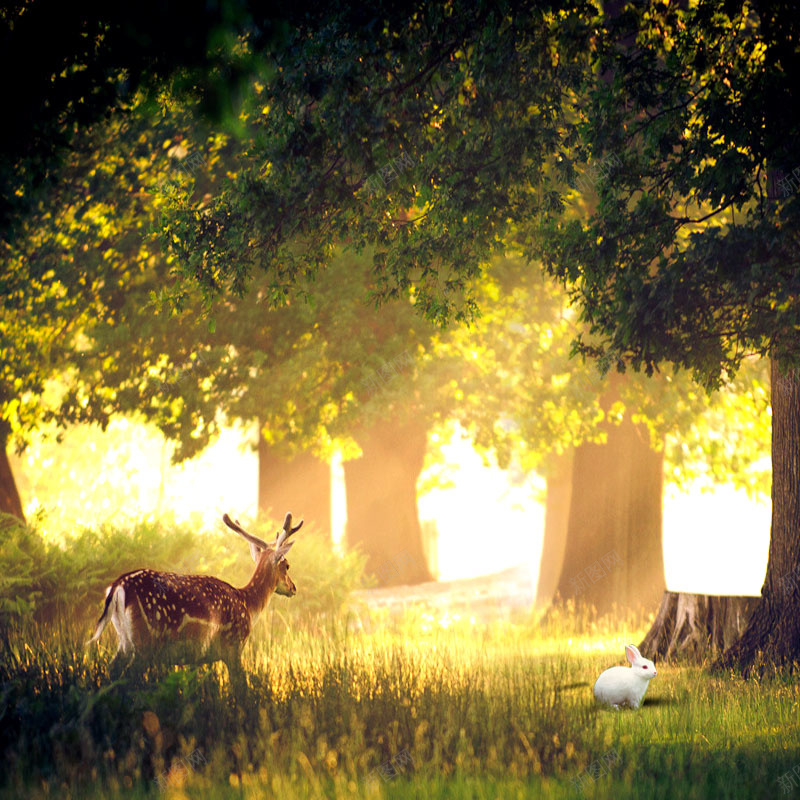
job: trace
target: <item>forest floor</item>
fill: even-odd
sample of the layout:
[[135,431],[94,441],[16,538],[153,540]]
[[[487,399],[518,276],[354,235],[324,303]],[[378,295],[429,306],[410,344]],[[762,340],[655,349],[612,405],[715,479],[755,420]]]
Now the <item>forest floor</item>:
[[[711,675],[701,666],[660,665],[641,710],[616,712],[597,708],[590,687],[603,668],[624,662],[623,644],[642,638],[647,622],[590,623],[569,616],[551,617],[544,627],[524,613],[486,623],[457,602],[460,587],[451,606],[410,603],[410,591],[393,591],[404,612],[393,611],[387,589],[362,599],[384,607],[359,613],[358,624],[328,624],[298,628],[260,623],[245,651],[247,687],[232,686],[222,665],[189,669],[154,666],[144,673],[109,678],[110,638],[99,651],[86,651],[84,623],[7,632],[0,643],[0,796],[12,798],[281,798],[417,798],[427,800],[534,798],[755,798],[800,795],[800,678],[789,675],[760,680]],[[473,588],[484,600],[490,592]]]

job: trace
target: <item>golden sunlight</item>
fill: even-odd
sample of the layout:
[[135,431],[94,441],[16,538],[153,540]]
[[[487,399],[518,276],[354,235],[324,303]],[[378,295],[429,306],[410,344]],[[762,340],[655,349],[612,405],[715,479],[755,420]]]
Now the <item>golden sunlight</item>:
[[[117,417],[104,435],[98,429],[72,428],[61,445],[39,440],[13,462],[30,515],[41,512],[46,530],[48,516],[67,522],[70,527],[170,513],[178,520],[191,520],[201,528],[217,527],[225,510],[246,518],[254,518],[257,506],[257,455],[247,443],[254,437],[242,427],[224,428],[219,438],[201,455],[177,466],[170,463],[170,450],[156,429]],[[440,445],[450,486],[433,487],[418,498],[422,528],[431,536],[435,552],[429,554],[435,574],[442,580],[476,577],[523,565],[529,568],[532,586],[537,582],[544,524],[543,480],[537,476],[516,475],[484,463],[468,439],[458,431]],[[667,587],[671,590],[714,594],[759,595],[765,572],[770,528],[770,502],[750,499],[745,492],[721,485],[711,492],[694,489],[683,493],[667,486],[664,497],[664,556]],[[337,456],[332,463],[332,540],[343,547],[346,512],[342,460]],[[84,463],[76,465],[77,453],[85,453]]]

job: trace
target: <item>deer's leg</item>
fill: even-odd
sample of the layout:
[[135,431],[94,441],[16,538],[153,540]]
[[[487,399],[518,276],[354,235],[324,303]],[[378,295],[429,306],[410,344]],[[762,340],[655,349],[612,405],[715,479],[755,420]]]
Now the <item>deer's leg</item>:
[[234,645],[228,645],[223,650],[222,655],[222,659],[226,665],[232,687],[236,692],[246,689],[247,685],[246,680],[246,675],[242,664],[241,655],[241,647]]

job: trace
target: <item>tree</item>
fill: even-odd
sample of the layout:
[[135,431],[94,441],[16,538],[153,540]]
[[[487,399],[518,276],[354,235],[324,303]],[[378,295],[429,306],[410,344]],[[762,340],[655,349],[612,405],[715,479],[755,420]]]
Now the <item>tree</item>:
[[552,602],[563,569],[568,535],[572,494],[573,453],[569,451],[552,460],[547,471],[545,515],[542,550],[539,565],[535,605],[536,609],[546,609]]
[[[179,383],[200,366],[196,350],[197,328],[208,328],[203,319],[173,319],[155,315],[150,296],[168,280],[169,269],[154,238],[148,235],[163,200],[157,187],[187,155],[176,133],[187,126],[192,110],[184,106],[159,119],[140,113],[142,106],[131,105],[130,113],[79,131],[72,138],[72,150],[62,163],[59,182],[41,190],[3,252],[0,376],[4,390],[0,396],[0,448],[23,448],[30,434],[51,420],[62,428],[70,423],[89,422],[105,426],[114,414],[137,413],[157,422],[163,431],[179,442],[178,458],[193,454],[214,433],[214,413],[206,425],[199,413],[204,385],[199,382],[195,400],[188,405]],[[17,495],[11,472],[2,469],[3,500]],[[207,380],[212,363],[204,365],[203,376]]]
[[[72,163],[82,155],[87,172],[75,182],[65,166],[65,181],[40,198],[28,218],[20,224],[13,240],[5,243],[0,293],[3,311],[0,356],[0,448],[4,453],[12,441],[20,448],[28,435],[42,423],[53,420],[63,424],[92,418],[82,404],[75,401],[78,390],[75,373],[79,366],[80,334],[120,300],[121,286],[140,265],[136,259],[121,268],[116,259],[120,242],[108,240],[110,207],[97,205],[93,214],[86,214],[86,197],[92,192],[100,162],[95,139],[87,136],[73,152]],[[11,470],[2,470],[4,511],[22,514]],[[64,373],[59,390],[47,390],[49,380]],[[87,241],[102,243],[102,247],[81,251]],[[58,217],[58,227],[38,223]],[[105,418],[95,417],[101,424]]]
[[[12,515],[24,521],[24,514],[20,497],[16,484],[6,448],[4,446],[0,452],[0,512]],[[0,438],[3,442],[9,439],[9,424],[3,419],[0,423]]]
[[[536,604],[547,607],[555,595],[594,606],[601,615],[617,608],[639,608],[650,599],[655,604],[664,590],[661,526],[662,451],[653,449],[647,426],[634,427],[629,414],[653,388],[642,381],[623,401],[618,391],[595,372],[569,357],[570,342],[578,331],[562,288],[520,259],[504,259],[494,263],[474,294],[484,312],[470,331],[454,332],[443,341],[458,351],[466,367],[458,382],[466,397],[453,411],[482,448],[495,450],[503,466],[512,459],[547,475],[545,528]],[[643,596],[640,583],[649,587],[650,596]],[[599,580],[607,571],[611,578]]]
[[[245,299],[217,304],[213,326],[204,321],[202,299],[188,296],[182,315],[160,314],[152,302],[169,279],[169,266],[146,231],[165,206],[212,192],[221,172],[235,172],[237,146],[192,120],[193,107],[173,101],[158,125],[145,115],[133,114],[87,130],[62,170],[61,179],[29,214],[26,232],[14,241],[15,271],[7,274],[7,285],[15,289],[5,299],[9,348],[3,352],[10,385],[43,385],[66,370],[57,392],[25,391],[21,400],[32,404],[27,413],[19,398],[10,398],[4,407],[18,444],[45,420],[107,423],[116,414],[137,413],[152,421],[177,445],[173,455],[178,461],[197,453],[216,434],[220,411],[229,419],[259,420],[262,486],[269,485],[268,503],[299,502],[318,526],[330,528],[328,475],[312,486],[306,469],[301,488],[294,479],[280,485],[285,464],[328,457],[338,439],[349,439],[351,429],[401,407],[423,419],[413,368],[432,330],[405,301],[388,304],[378,313],[365,307],[364,259],[339,260],[315,282],[316,305],[298,302],[264,303],[272,288],[267,280]],[[412,510],[383,525],[400,548],[422,553],[415,497],[411,496]],[[395,391],[368,392],[363,386],[399,356],[403,356]],[[27,297],[25,288],[38,273],[44,276],[51,319],[35,320],[35,298]],[[20,358],[27,337],[43,338],[53,349],[38,348],[39,361]],[[47,326],[65,318],[61,336],[52,336]],[[164,182],[172,169],[184,168],[182,179]],[[353,538],[367,540],[371,527],[354,532]],[[9,471],[8,490],[8,499],[17,494]],[[416,572],[429,578],[423,558]],[[415,485],[421,462],[408,480]]]
[[375,422],[355,436],[363,456],[344,462],[348,514],[347,539],[349,545],[359,545],[368,557],[366,568],[376,576],[382,585],[421,583],[433,579],[422,545],[422,534],[417,507],[417,481],[422,470],[427,444],[427,426],[419,420],[397,420],[392,418]]
[[[218,345],[226,341],[236,354],[215,376],[215,401],[226,414],[246,420],[259,416],[262,433],[261,449],[269,449],[267,464],[275,464],[300,502],[321,461],[327,463],[334,449],[344,448],[348,514],[347,542],[368,554],[368,570],[408,583],[430,578],[422,553],[415,489],[425,452],[428,421],[435,414],[432,376],[424,372],[432,327],[420,320],[408,303],[394,302],[377,311],[365,305],[366,260],[350,257],[335,258],[313,284],[314,304],[288,301],[284,307],[265,312],[258,292],[220,309],[215,316]],[[415,416],[416,432],[399,445],[386,452],[379,432],[386,427],[407,427]],[[414,568],[381,573],[379,568],[398,551],[414,552]],[[317,507],[331,485],[319,476]],[[376,521],[374,503],[379,499],[383,508],[379,525]]]
[[596,160],[615,152],[622,165],[600,188],[599,210],[587,223],[553,224],[545,237],[548,267],[563,279],[581,279],[575,286],[594,340],[581,343],[580,350],[652,373],[665,361],[691,371],[705,386],[716,387],[739,369],[746,354],[755,353],[772,358],[772,526],[768,566],[762,596],[741,639],[717,660],[717,666],[777,665],[794,662],[800,654],[799,590],[791,582],[800,561],[800,524],[794,508],[800,444],[800,398],[795,391],[800,354],[794,331],[800,319],[795,245],[800,211],[792,170],[792,144],[798,129],[797,112],[786,104],[800,72],[800,58],[794,45],[799,34],[797,16],[788,4],[737,4],[706,3],[686,10],[653,5],[628,11],[606,26],[597,62],[615,74],[611,85],[596,84],[588,104],[584,134]]
[[[4,126],[0,136],[0,242],[2,313],[0,369],[0,509],[21,516],[22,509],[5,453],[11,442],[22,447],[28,433],[51,418],[60,423],[93,418],[77,397],[99,380],[97,375],[80,389],[71,376],[60,385],[65,397],[44,396],[45,385],[52,378],[86,365],[77,343],[81,330],[120,302],[121,286],[131,283],[122,273],[137,263],[136,254],[120,266],[120,251],[131,244],[113,239],[125,226],[116,225],[111,211],[94,201],[94,194],[103,194],[103,178],[109,167],[92,151],[107,119],[118,126],[140,106],[157,109],[164,80],[169,82],[173,93],[198,98],[195,109],[204,119],[232,122],[232,98],[245,75],[264,74],[267,63],[260,57],[239,58],[233,42],[247,29],[253,42],[280,47],[279,25],[262,16],[254,26],[245,4],[232,0],[198,10],[186,4],[104,7],[81,3],[68,7],[45,0],[8,4],[0,14],[0,65],[16,78],[5,85],[5,106],[15,109],[14,123]],[[125,161],[129,190],[136,185],[137,170],[131,154],[116,154]],[[59,226],[62,237],[42,235],[36,228],[44,222],[50,233]],[[77,248],[102,243],[81,258]],[[130,211],[136,196],[126,196],[125,211]],[[93,417],[103,424],[105,416]]]
[[[262,424],[264,446],[281,462],[306,463],[310,454],[327,461],[334,449],[344,448],[348,504],[347,542],[358,546],[368,555],[368,568],[386,581],[412,582],[431,578],[423,556],[415,490],[426,448],[426,431],[437,412],[437,377],[432,373],[429,351],[433,327],[421,320],[407,302],[396,301],[376,310],[365,305],[368,271],[366,258],[340,256],[313,283],[313,304],[287,300],[284,307],[265,312],[258,292],[220,309],[216,315],[216,338],[234,348],[235,356],[215,377],[215,400],[228,416],[248,419],[257,414]],[[381,571],[382,564],[402,550],[414,556],[402,569]],[[403,442],[386,449],[386,435],[398,427],[410,433]],[[384,510],[376,521],[375,502]],[[262,293],[269,293],[269,284],[264,280]]]
[[577,448],[574,459],[565,556],[556,591],[562,599],[574,598],[578,602],[593,606],[599,614],[628,609],[645,610],[656,606],[666,588],[663,559],[662,522],[663,452],[652,449],[646,425],[635,426],[627,415],[620,424],[605,423],[606,440],[603,444],[587,443]]
[[[409,292],[416,309],[437,320],[469,317],[476,304],[475,274],[491,253],[514,244],[518,250],[530,245],[539,215],[559,208],[558,197],[576,173],[571,147],[578,147],[569,95],[589,67],[592,8],[578,3],[558,11],[478,4],[462,14],[433,7],[414,17],[376,7],[381,24],[366,32],[354,27],[350,15],[334,8],[323,27],[315,17],[299,26],[292,36],[291,55],[278,62],[278,77],[257,89],[250,118],[253,144],[241,174],[213,199],[175,207],[165,223],[163,240],[183,274],[193,276],[208,297],[244,291],[256,264],[267,272],[275,302],[290,292],[309,291],[305,277],[321,271],[338,243],[376,242],[373,259],[374,293],[383,300]],[[580,431],[587,427],[574,407],[569,422]],[[179,308],[183,283],[170,295]],[[543,425],[554,426],[556,417],[544,414]],[[550,439],[573,440],[563,430]]]
[[526,470],[538,470],[548,478],[544,544],[537,592],[539,605],[549,604],[557,588],[563,600],[571,598],[593,605],[602,613],[614,606],[630,608],[656,604],[664,589],[661,529],[662,481],[685,486],[703,477],[710,482],[729,481],[754,491],[766,492],[768,481],[757,465],[766,453],[767,430],[753,420],[765,411],[763,365],[749,363],[734,383],[708,397],[683,374],[601,376],[593,365],[569,357],[571,344],[582,329],[563,289],[536,266],[516,257],[496,259],[472,289],[483,313],[469,328],[457,328],[439,336],[438,354],[450,353],[460,368],[455,376],[457,400],[451,412],[482,450],[493,451],[502,467],[512,462]]

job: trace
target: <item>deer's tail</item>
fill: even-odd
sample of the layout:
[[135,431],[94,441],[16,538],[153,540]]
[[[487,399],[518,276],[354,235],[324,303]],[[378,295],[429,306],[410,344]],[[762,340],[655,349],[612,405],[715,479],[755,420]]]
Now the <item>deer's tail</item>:
[[104,608],[96,626],[95,632],[91,639],[87,642],[87,647],[99,639],[108,623],[112,615],[108,613],[113,602],[122,605],[123,611],[125,606],[124,592],[124,588],[120,585],[111,584],[106,591],[106,598]]

